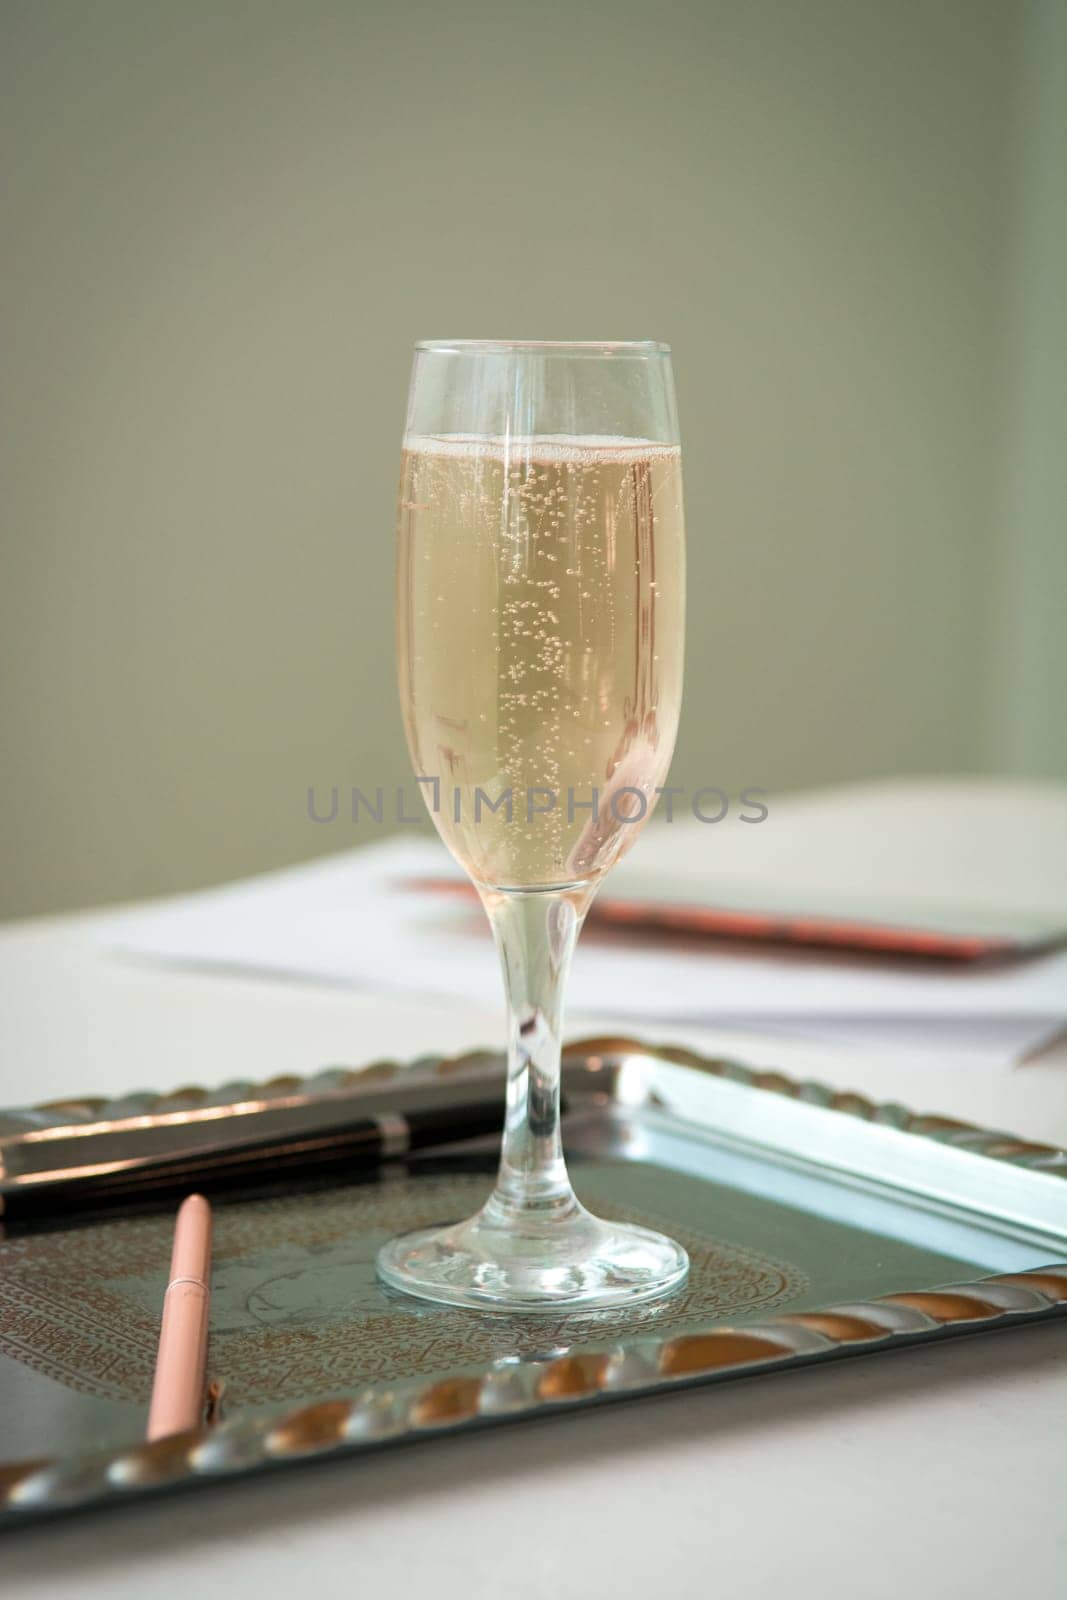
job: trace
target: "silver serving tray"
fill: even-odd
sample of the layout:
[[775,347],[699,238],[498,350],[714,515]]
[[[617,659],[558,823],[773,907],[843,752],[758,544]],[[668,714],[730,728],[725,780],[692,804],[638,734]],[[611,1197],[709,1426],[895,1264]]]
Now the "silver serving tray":
[[[0,1526],[283,1466],[675,1388],[1067,1315],[1067,1156],[1058,1149],[680,1050],[623,1038],[586,1040],[569,1048],[564,1068],[565,1137],[577,1190],[598,1210],[663,1226],[685,1242],[693,1265],[689,1284],[669,1301],[620,1314],[521,1318],[428,1306],[389,1295],[373,1277],[376,1248],[393,1230],[468,1213],[490,1189],[495,1139],[476,1139],[338,1182],[294,1176],[290,1190],[227,1199],[216,1208],[209,1374],[225,1397],[223,1420],[149,1445],[143,1437],[173,1222],[173,1205],[11,1229],[0,1245]],[[275,1131],[289,1117],[324,1128],[354,1113],[448,1106],[503,1086],[501,1060],[481,1052],[259,1083],[53,1104],[0,1114],[0,1166],[18,1172],[81,1149],[136,1162],[140,1150],[195,1150],[250,1117]]]

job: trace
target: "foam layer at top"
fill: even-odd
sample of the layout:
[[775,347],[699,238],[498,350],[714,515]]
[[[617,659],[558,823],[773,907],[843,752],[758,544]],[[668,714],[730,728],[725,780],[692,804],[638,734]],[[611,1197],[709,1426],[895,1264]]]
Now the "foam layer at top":
[[496,436],[467,434],[409,435],[404,438],[404,449],[418,454],[479,459],[490,457],[522,463],[530,462],[553,464],[572,461],[584,464],[641,462],[651,459],[671,460],[680,458],[680,446],[643,439],[619,436],[563,435]]

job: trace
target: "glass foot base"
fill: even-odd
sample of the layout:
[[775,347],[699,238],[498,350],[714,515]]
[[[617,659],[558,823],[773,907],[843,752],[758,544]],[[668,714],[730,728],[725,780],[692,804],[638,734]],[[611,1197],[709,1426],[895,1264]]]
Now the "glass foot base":
[[384,1246],[377,1257],[378,1275],[389,1287],[433,1302],[517,1313],[589,1311],[632,1305],[670,1293],[686,1280],[689,1263],[685,1250],[669,1238],[642,1227],[601,1221],[579,1207],[564,1219],[547,1219],[538,1225],[496,1221],[484,1210],[470,1220],[450,1226],[421,1229],[395,1238]]

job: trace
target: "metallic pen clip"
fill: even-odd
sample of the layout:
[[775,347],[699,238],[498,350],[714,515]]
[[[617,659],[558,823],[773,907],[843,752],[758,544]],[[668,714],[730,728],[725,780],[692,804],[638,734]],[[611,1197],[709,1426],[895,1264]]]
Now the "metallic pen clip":
[[206,1426],[214,1426],[224,1421],[224,1401],[226,1386],[225,1378],[211,1378],[206,1388],[203,1419]]

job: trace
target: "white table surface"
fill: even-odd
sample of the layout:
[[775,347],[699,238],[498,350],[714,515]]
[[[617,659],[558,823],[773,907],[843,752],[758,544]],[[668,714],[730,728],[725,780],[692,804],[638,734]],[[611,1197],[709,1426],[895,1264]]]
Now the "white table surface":
[[[356,1459],[7,1535],[0,1549],[0,1587],[17,1596],[270,1596],[287,1594],[523,1597],[755,1596],[941,1599],[1018,1592],[1033,1600],[1067,1594],[1067,1337],[1057,1324],[750,1380]],[[0,1104],[22,1103],[73,1091],[175,1086],[495,1042],[501,1030],[497,1014],[292,984],[178,972],[121,962],[93,947],[91,915],[17,924],[0,929]],[[1067,1140],[1067,1044],[1013,1070],[928,1064],[660,1026],[649,1035],[742,1054],[746,1059],[1044,1139]]]

